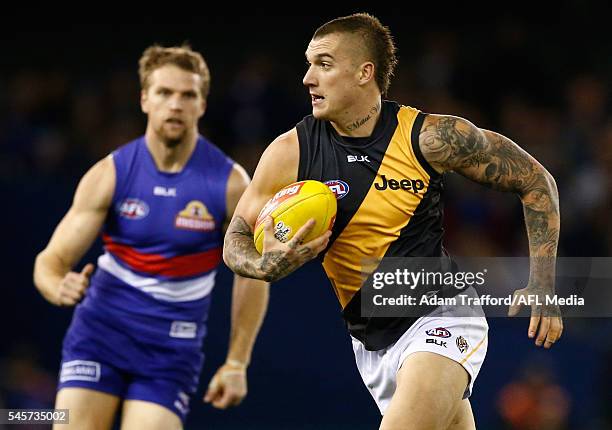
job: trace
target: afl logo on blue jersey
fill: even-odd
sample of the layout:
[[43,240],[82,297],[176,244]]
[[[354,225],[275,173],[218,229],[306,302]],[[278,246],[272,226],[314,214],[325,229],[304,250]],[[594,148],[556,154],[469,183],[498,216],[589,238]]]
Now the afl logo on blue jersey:
[[350,189],[349,185],[345,182],[340,180],[330,180],[325,182],[325,183],[330,189],[334,194],[338,200],[343,198],[348,194]]
[[147,204],[143,201],[138,199],[132,198],[127,198],[122,201],[119,205],[118,211],[120,216],[129,219],[136,220],[141,219],[147,216],[149,212],[149,208]]

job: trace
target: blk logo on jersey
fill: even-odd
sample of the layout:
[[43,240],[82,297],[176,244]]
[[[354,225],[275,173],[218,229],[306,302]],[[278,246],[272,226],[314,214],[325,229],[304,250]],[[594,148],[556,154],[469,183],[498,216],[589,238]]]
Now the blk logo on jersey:
[[347,155],[347,160],[349,163],[356,162],[365,162],[369,163],[370,161],[367,155],[366,156],[360,155],[356,156],[352,155]]
[[214,219],[204,204],[199,201],[195,200],[188,203],[184,209],[178,213],[175,219],[175,227],[181,229],[196,231],[211,231],[215,229],[215,223]]
[[161,186],[155,186],[153,191],[154,195],[158,196],[169,197],[176,197],[176,188],[168,188]]
[[147,216],[149,212],[149,208],[147,204],[143,201],[135,198],[127,198],[120,202],[118,206],[118,211],[120,216],[129,219],[136,220],[141,219]]
[[439,337],[443,338],[447,338],[451,337],[451,333],[447,329],[442,327],[438,327],[438,328],[426,330],[426,334],[429,336]]
[[425,185],[423,181],[419,179],[415,180],[406,178],[399,180],[393,179],[389,179],[383,174],[380,179],[383,182],[374,184],[377,190],[385,190],[388,188],[392,190],[401,190],[411,191],[418,195],[419,191],[424,189]]
[[340,180],[331,180],[324,182],[330,189],[338,200],[344,198],[348,194],[350,189],[349,185],[345,182]]

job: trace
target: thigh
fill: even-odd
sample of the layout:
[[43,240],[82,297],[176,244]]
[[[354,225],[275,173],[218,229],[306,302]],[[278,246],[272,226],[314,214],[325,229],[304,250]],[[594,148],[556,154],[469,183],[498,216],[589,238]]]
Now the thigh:
[[60,389],[57,395],[55,409],[69,409],[69,425],[54,425],[53,428],[70,429],[99,430],[106,430],[111,429],[121,399],[117,396],[106,393],[85,388],[70,387]]
[[397,387],[381,423],[381,430],[403,429],[408,430],[446,430],[459,409],[469,378],[467,371],[458,363],[446,357],[430,352],[416,352],[406,358],[397,374]]
[[126,400],[123,405],[123,410],[121,422],[121,430],[138,430],[142,429],[155,430],[179,430],[183,428],[181,420],[174,412],[161,405],[147,401],[135,400]]
[[461,403],[448,429],[449,430],[476,430],[475,422],[470,403],[468,399],[464,399]]

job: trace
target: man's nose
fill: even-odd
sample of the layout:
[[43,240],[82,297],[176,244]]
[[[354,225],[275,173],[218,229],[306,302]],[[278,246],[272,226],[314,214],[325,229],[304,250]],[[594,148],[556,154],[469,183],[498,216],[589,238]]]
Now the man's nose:
[[181,94],[174,94],[170,99],[169,105],[170,109],[175,110],[182,110],[182,101],[180,95]]
[[308,87],[316,85],[316,81],[314,72],[313,71],[312,67],[310,67],[306,72],[303,78],[303,84]]

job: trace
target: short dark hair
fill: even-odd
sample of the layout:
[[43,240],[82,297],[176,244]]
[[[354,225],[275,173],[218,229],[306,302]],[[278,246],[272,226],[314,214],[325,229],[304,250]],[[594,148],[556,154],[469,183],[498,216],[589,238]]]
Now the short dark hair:
[[389,28],[383,25],[378,18],[366,13],[358,13],[347,16],[337,18],[326,23],[317,29],[313,36],[313,40],[334,33],[348,33],[360,36],[364,42],[367,52],[368,60],[372,61],[375,66],[375,80],[382,94],[386,94],[388,90],[395,66],[397,65],[396,48]]
[[139,61],[139,76],[142,90],[147,90],[149,86],[149,77],[152,72],[159,68],[168,64],[172,64],[186,71],[197,74],[202,78],[201,91],[202,98],[206,99],[209,93],[210,85],[210,73],[207,65],[203,57],[200,53],[195,51],[187,44],[183,44],[182,46],[164,47],[157,45],[152,45],[145,50]]

